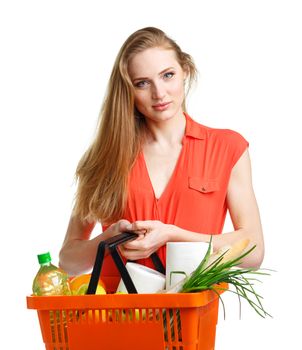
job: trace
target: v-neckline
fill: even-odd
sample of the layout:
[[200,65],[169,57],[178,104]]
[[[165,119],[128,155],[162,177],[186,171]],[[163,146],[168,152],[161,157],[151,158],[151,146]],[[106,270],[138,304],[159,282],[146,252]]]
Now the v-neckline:
[[156,196],[152,182],[148,169],[146,161],[143,150],[141,150],[141,156],[145,171],[148,179],[149,185],[152,190],[154,198],[157,202],[161,201],[162,199],[166,194],[168,192],[172,182],[176,176],[178,167],[179,167],[181,160],[183,156],[185,145],[185,136],[184,134],[182,141],[182,147],[177,159],[175,166],[167,183],[160,195],[161,196],[157,197]]

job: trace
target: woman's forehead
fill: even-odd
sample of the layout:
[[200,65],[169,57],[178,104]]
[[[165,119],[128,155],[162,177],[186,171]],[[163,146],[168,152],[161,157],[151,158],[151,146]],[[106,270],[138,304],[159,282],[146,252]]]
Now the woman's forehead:
[[129,74],[132,79],[136,79],[142,77],[147,77],[161,72],[168,68],[172,67],[176,69],[179,65],[175,55],[174,51],[170,49],[158,48],[151,48],[143,51],[134,55],[129,62]]

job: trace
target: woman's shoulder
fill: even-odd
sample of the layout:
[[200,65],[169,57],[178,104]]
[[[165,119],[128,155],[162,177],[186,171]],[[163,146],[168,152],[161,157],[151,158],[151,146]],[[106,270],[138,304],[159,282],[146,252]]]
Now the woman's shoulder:
[[223,128],[216,128],[206,127],[209,131],[209,135],[216,140],[223,142],[232,143],[236,143],[247,142],[242,134],[236,130]]
[[201,123],[197,122],[194,120],[191,121],[195,124],[194,129],[199,129],[200,133],[204,135],[204,136],[208,141],[217,142],[224,144],[248,144],[248,142],[243,135],[239,132],[235,130],[227,128],[220,128],[208,126]]
[[189,125],[192,134],[198,135],[198,138],[202,139],[206,144],[206,150],[216,156],[212,159],[223,156],[228,161],[232,167],[237,161],[246,149],[248,148],[249,144],[242,134],[232,129],[222,128],[217,128],[204,125],[191,119],[189,122],[192,125]]

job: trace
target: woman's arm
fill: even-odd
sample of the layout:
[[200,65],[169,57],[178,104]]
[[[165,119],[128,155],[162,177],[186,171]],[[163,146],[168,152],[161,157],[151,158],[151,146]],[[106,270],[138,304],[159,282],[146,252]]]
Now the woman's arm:
[[91,233],[95,225],[95,223],[84,222],[75,216],[71,216],[66,234],[59,256],[59,266],[71,275],[76,275],[87,272],[89,270],[93,267],[98,246],[100,242],[125,230],[129,222],[125,220],[121,220],[116,223],[111,225],[107,230],[94,238],[90,240]]
[[[227,203],[230,215],[235,231],[221,235],[221,241],[217,240],[216,244],[218,249],[223,243],[233,243],[234,241],[233,236],[237,236],[236,240],[243,238],[248,238],[250,242],[249,248],[256,244],[256,248],[243,260],[242,266],[247,267],[260,267],[264,257],[264,242],[262,228],[259,211],[252,184],[252,179],[251,164],[248,149],[242,156],[236,164],[233,169],[228,187],[227,198]],[[214,241],[218,238],[214,236]]]
[[[256,248],[247,256],[243,260],[242,266],[257,267],[261,265],[264,254],[264,244],[259,212],[252,185],[251,167],[249,155],[247,149],[233,168],[230,179],[227,192],[227,204],[234,227],[234,231],[220,235],[213,235],[213,249],[217,250],[225,245],[231,245],[235,242],[244,238],[248,238],[250,242],[249,248],[256,244]],[[168,225],[164,224],[159,221],[137,221],[126,229],[140,230],[144,229],[148,231],[144,239],[136,240],[128,243],[121,247],[122,253],[129,259],[135,260],[149,256],[161,246],[170,241],[201,241],[208,242],[210,239],[210,235],[188,231],[173,225]]]

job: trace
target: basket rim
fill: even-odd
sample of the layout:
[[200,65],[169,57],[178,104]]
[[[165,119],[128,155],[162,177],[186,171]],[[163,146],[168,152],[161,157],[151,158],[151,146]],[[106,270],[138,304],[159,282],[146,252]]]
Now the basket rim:
[[148,294],[112,294],[94,295],[72,296],[35,296],[31,295],[26,297],[28,309],[44,310],[73,309],[97,309],[130,308],[162,308],[201,307],[206,305],[218,298],[218,296],[228,289],[228,283],[221,283],[217,288],[216,292],[209,290],[194,293]]

